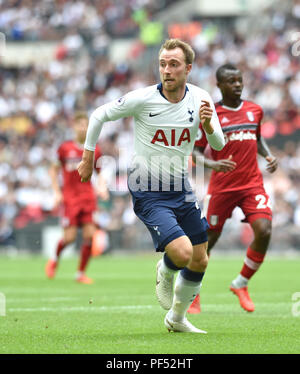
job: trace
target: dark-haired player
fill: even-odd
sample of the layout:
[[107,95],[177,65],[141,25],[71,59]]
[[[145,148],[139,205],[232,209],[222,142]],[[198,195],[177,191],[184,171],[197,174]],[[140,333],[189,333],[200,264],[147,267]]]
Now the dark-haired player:
[[[246,311],[253,312],[255,307],[248,293],[248,282],[262,264],[267,250],[271,234],[272,212],[269,197],[264,189],[262,175],[257,162],[257,153],[265,158],[267,162],[267,169],[271,174],[277,169],[277,160],[271,153],[260,133],[263,114],[262,108],[253,102],[241,99],[243,87],[243,80],[241,71],[235,66],[231,64],[225,64],[216,71],[217,85],[222,93],[222,99],[215,106],[224,135],[226,144],[224,148],[220,151],[211,150],[212,159],[204,157],[204,166],[212,169],[206,200],[207,212],[206,216],[210,227],[208,234],[208,255],[221,235],[224,223],[230,217],[235,207],[240,207],[245,215],[244,221],[251,225],[254,235],[254,239],[247,249],[245,260],[239,275],[231,283],[230,290],[238,296],[240,304]],[[208,144],[200,123],[200,138],[195,144],[194,157],[201,156]],[[198,313],[200,309],[199,294],[189,309],[189,313]]]
[[[89,284],[93,283],[92,279],[86,276],[85,271],[89,261],[91,254],[92,239],[96,230],[96,226],[93,220],[93,215],[96,209],[96,194],[95,189],[91,182],[83,185],[77,171],[77,166],[81,159],[83,152],[88,124],[88,115],[80,112],[75,115],[73,120],[74,140],[65,141],[59,147],[57,151],[57,159],[52,165],[50,169],[50,174],[55,195],[55,207],[62,207],[62,217],[61,222],[63,229],[63,237],[57,244],[55,252],[46,265],[45,271],[48,278],[54,278],[57,268],[60,256],[64,248],[75,241],[77,236],[78,228],[82,228],[82,237],[83,241],[81,246],[80,259],[75,280],[80,283]],[[103,199],[108,199],[108,193],[101,175],[99,174],[97,183],[98,195]],[[101,155],[100,147],[97,144],[95,152],[94,168],[98,173],[100,169],[95,166]],[[59,182],[60,171],[62,174],[63,183],[61,187]]]

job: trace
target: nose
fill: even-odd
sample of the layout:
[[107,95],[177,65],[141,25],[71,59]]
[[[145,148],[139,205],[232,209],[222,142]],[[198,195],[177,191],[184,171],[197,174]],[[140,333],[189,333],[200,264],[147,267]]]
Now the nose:
[[168,73],[166,74],[170,73],[169,67],[168,63],[167,65],[165,65],[164,69],[164,73]]

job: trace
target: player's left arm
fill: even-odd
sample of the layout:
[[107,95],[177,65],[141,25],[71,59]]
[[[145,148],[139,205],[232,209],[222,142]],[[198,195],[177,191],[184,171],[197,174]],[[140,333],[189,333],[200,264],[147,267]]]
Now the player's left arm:
[[222,129],[217,115],[215,109],[214,105],[210,97],[208,96],[207,100],[202,100],[199,111],[199,116],[201,123],[203,129],[204,129],[206,136],[208,142],[213,149],[220,151],[225,145],[225,141]]
[[101,148],[97,145],[96,144],[95,153],[95,159],[94,168],[97,174],[97,177],[95,185],[95,191],[102,201],[108,201],[110,196],[109,191],[106,180],[101,169],[101,161],[102,153]]
[[108,187],[107,185],[105,177],[104,179],[103,173],[99,172],[98,176],[97,177],[96,188],[96,192],[102,201],[108,201],[110,196]]
[[260,111],[258,124],[257,131],[256,136],[257,134],[257,150],[258,154],[265,158],[267,162],[267,168],[266,166],[267,171],[271,173],[275,172],[278,166],[278,162],[276,158],[272,153],[267,144],[265,140],[261,135],[261,124],[263,117],[264,113],[262,108],[258,106]]
[[275,172],[278,166],[278,162],[276,158],[272,153],[267,144],[265,140],[262,136],[259,136],[257,140],[257,148],[258,154],[265,158],[268,163],[266,168],[268,172],[272,173]]

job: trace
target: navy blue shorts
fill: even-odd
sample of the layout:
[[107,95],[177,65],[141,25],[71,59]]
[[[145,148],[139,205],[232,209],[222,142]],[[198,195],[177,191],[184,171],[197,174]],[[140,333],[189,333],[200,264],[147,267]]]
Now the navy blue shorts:
[[201,217],[201,210],[198,204],[196,197],[192,192],[174,191],[163,192],[143,191],[134,192],[130,190],[132,196],[134,212],[137,216],[146,226],[150,232],[155,248],[157,252],[163,252],[167,244],[173,240],[184,235],[188,236],[193,246],[207,241],[207,230],[209,226],[205,217]]

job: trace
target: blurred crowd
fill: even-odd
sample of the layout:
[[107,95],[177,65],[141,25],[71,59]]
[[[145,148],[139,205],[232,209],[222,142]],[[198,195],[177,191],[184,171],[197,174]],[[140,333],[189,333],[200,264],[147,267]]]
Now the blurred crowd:
[[87,38],[91,41],[97,43],[97,39],[111,37],[127,37],[134,36],[138,29],[138,24],[137,20],[144,11],[151,17],[161,10],[166,8],[169,4],[174,4],[176,0],[164,0],[160,1],[150,0],[126,0],[122,1],[114,0],[14,0],[0,0],[0,31],[3,31],[9,39],[16,40],[61,40],[71,35],[80,35]]
[[[138,24],[133,16],[142,9],[151,17],[162,8],[168,7],[170,1],[137,0],[69,1],[0,0],[0,30],[12,39],[49,40],[62,40],[61,44],[52,61],[43,65],[34,65],[22,68],[7,68],[0,65],[0,245],[14,245],[14,232],[31,223],[46,221],[48,217],[58,217],[58,212],[53,210],[53,195],[48,169],[59,143],[72,136],[71,122],[72,114],[79,109],[90,112],[101,104],[119,97],[128,91],[158,82],[157,65],[148,60],[147,48],[141,48],[135,57],[144,63],[141,71],[135,68],[129,58],[115,63],[110,60],[107,53],[112,37],[137,35]],[[300,0],[283,2],[277,1],[260,15],[259,28],[253,16],[234,19],[230,27],[207,20],[200,20],[201,32],[189,40],[196,52],[196,58],[189,81],[209,91],[216,102],[221,97],[215,83],[215,72],[218,66],[229,61],[238,65],[243,72],[245,85],[243,97],[262,105],[265,114],[261,130],[279,161],[279,170],[273,175],[266,174],[264,160],[258,159],[265,178],[265,184],[273,202],[274,218],[273,242],[275,247],[283,244],[285,248],[300,248],[299,228],[300,224],[300,60],[295,37],[300,16]],[[151,247],[151,238],[134,215],[126,184],[126,174],[133,147],[133,121],[129,118],[104,125],[100,143],[103,153],[102,171],[106,178],[111,194],[110,202],[99,202],[98,224],[110,233],[112,246],[124,248],[141,247]],[[223,246],[243,246],[252,238],[246,225],[241,223],[240,230],[230,230],[241,222],[241,214],[237,210],[225,228],[230,234],[230,242],[222,241]],[[210,174],[207,169],[205,176],[205,186]],[[158,53],[158,46],[150,53]]]

